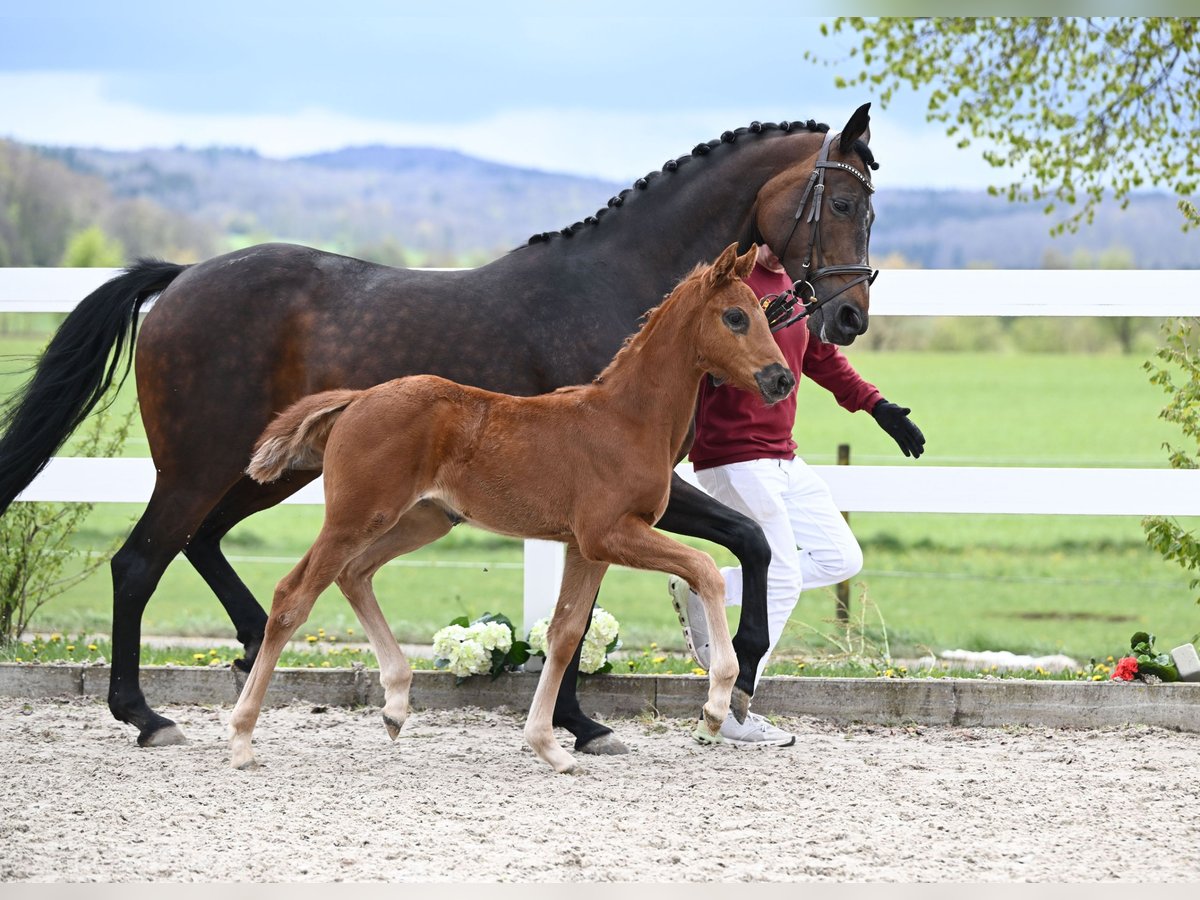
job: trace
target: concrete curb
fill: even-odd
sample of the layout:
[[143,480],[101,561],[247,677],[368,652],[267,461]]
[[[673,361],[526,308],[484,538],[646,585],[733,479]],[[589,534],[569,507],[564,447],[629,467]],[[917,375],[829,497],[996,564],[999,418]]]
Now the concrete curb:
[[[772,676],[762,679],[753,708],[765,714],[811,716],[837,723],[916,724],[974,726],[1105,727],[1143,724],[1200,733],[1200,684],[1143,684],[940,678],[903,680]],[[697,716],[707,692],[707,678],[701,676],[609,675],[582,679],[578,693],[585,712],[612,718],[649,712],[672,717]],[[381,706],[383,698],[377,670],[358,667],[350,669],[279,669],[273,677],[265,703],[275,705],[296,701],[329,706]],[[494,681],[478,676],[458,685],[449,673],[424,670],[414,672],[413,699],[414,708],[505,707],[522,713],[529,709],[538,676],[531,673],[506,674]],[[103,700],[107,694],[109,667],[97,665],[37,665],[0,663],[0,698],[88,697]],[[244,676],[230,668],[142,667],[141,684],[153,705],[234,704]]]

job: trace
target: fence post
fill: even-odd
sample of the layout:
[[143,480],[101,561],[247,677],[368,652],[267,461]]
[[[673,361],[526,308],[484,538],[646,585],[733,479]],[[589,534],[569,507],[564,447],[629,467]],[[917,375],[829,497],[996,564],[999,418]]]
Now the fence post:
[[[846,622],[849,618],[849,593],[850,581],[846,580],[839,583],[836,587],[836,619],[840,622]],[[850,444],[839,444],[837,450],[837,464],[846,466],[850,465]],[[849,523],[850,517],[849,512],[842,512],[843,518]]]

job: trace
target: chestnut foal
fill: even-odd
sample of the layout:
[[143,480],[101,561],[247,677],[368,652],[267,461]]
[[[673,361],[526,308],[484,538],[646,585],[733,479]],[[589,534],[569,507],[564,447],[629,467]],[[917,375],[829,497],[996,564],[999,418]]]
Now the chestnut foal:
[[[582,635],[599,584],[610,564],[667,572],[687,580],[702,596],[713,642],[709,692],[696,737],[715,742],[728,710],[738,667],[724,614],[724,583],[711,557],[652,530],[667,505],[672,471],[689,432],[701,377],[708,372],[774,403],[787,396],[795,384],[754,294],[742,281],[754,265],[755,247],[739,258],[733,244],[710,266],[699,266],[684,278],[592,384],[527,398],[499,394],[425,375],[400,378],[363,391],[334,390],[304,398],[279,415],[260,437],[247,473],[260,482],[272,482],[290,468],[324,468],[325,518],[318,540],[276,588],[261,648],[231,718],[232,767],[254,766],[251,738],[267,686],[284,644],[306,619],[318,595],[335,580],[354,609],[379,659],[385,696],[383,718],[393,740],[407,718],[412,672],[377,604],[370,579],[382,564],[412,547],[412,534],[390,531],[417,503],[435,504],[449,516],[502,534],[562,541],[568,544],[563,579],[549,634],[547,656],[524,731],[527,742],[557,772],[571,772],[576,760],[553,738],[552,713],[562,675]],[[749,698],[737,698],[743,714]]]

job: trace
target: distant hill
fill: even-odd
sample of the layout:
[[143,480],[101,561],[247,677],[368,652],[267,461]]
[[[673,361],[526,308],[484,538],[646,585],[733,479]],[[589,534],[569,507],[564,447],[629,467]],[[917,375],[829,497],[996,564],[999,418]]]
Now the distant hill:
[[[117,152],[78,148],[39,150],[78,171],[102,178],[118,198],[144,198],[244,240],[288,239],[393,262],[437,264],[455,261],[483,262],[525,242],[532,233],[562,228],[593,213],[627,184],[503,165],[441,149],[364,146],[287,160],[265,158],[251,151],[222,148],[194,150],[180,148]],[[888,189],[882,177],[871,249],[876,258],[898,253],[917,267],[946,268],[985,265],[1007,268],[1039,268],[1051,253],[1068,258],[1080,249],[1095,255],[1118,247],[1127,251],[1135,266],[1145,268],[1192,268],[1200,258],[1200,236],[1180,232],[1181,217],[1172,198],[1158,194],[1138,195],[1124,212],[1111,203],[1101,206],[1094,224],[1075,235],[1053,238],[1047,233],[1054,220],[1033,206],[1013,204],[983,192]]]

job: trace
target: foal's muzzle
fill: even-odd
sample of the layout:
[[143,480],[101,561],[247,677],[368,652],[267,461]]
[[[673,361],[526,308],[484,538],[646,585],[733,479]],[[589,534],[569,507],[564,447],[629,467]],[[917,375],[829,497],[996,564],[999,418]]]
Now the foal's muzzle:
[[792,372],[782,364],[774,363],[755,373],[755,379],[763,399],[767,405],[772,405],[786,398],[796,385],[796,380]]

